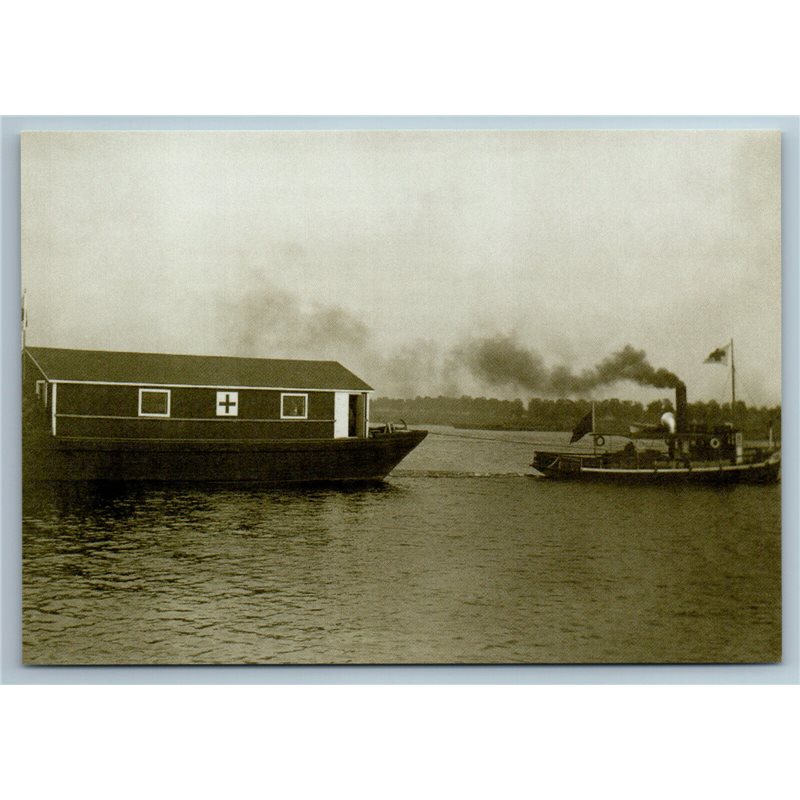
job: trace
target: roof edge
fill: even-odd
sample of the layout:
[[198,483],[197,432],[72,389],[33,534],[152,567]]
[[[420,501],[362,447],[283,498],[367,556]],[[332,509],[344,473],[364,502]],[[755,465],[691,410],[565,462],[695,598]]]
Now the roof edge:
[[[276,391],[341,391],[345,392],[376,391],[373,387],[338,361],[331,359],[300,359],[170,353],[70,348],[59,348],[32,345],[24,347],[23,354],[28,356],[46,380],[54,383],[100,385],[144,385],[180,388],[187,387],[231,389],[270,389]],[[119,380],[123,376],[118,374],[109,379],[103,379],[102,372],[95,375],[77,375],[73,369],[58,369],[59,359],[70,357],[79,363],[81,359],[107,358],[110,356],[121,360],[125,358],[163,360],[210,361],[228,365],[239,364],[268,369],[270,365],[293,367],[298,374],[281,376],[300,378],[304,383],[298,384],[273,385],[259,382],[255,383],[231,382],[227,383],[195,382],[190,376],[175,374],[175,381],[163,380],[174,376],[161,369],[161,375],[150,375],[157,380]],[[338,380],[323,381],[321,386],[305,382],[302,372],[304,367],[311,373],[314,367],[331,369],[341,373]],[[57,367],[51,375],[43,368],[39,358],[46,364],[51,360],[50,367]],[[212,379],[226,376],[207,375],[203,376]]]
[[172,353],[153,351],[103,350],[80,348],[68,348],[37,345],[26,345],[25,351],[37,350],[74,353],[126,355],[137,356],[148,356],[168,358],[200,358],[234,360],[255,361],[273,361],[297,363],[335,364],[343,369],[347,369],[338,360],[330,359],[297,359],[277,357],[226,355],[202,353]]

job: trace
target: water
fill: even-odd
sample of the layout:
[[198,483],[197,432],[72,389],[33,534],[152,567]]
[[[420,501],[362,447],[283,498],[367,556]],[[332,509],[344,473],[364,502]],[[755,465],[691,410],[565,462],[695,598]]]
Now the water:
[[460,431],[433,427],[433,432],[381,486],[352,490],[330,489],[286,491],[224,486],[61,487],[26,491],[23,518],[23,653],[26,663],[51,664],[603,663],[760,662],[780,659],[780,487],[693,488],[621,487],[553,482],[528,477],[533,433]]

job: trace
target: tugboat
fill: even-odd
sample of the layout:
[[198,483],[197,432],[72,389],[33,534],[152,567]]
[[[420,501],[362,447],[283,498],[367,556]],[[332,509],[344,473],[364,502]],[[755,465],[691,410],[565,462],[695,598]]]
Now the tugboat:
[[[780,479],[780,448],[775,445],[770,431],[769,444],[765,446],[745,447],[742,433],[731,424],[714,426],[690,425],[687,418],[687,395],[685,385],[680,381],[675,387],[675,413],[667,412],[662,415],[659,425],[634,425],[629,436],[611,435],[596,431],[594,408],[579,422],[568,445],[559,449],[548,448],[536,450],[531,465],[542,477],[642,484],[691,484],[774,483]],[[718,363],[722,358],[711,358],[730,349],[733,405],[735,409],[735,373],[733,363],[733,341],[727,347],[716,351],[707,359]]]

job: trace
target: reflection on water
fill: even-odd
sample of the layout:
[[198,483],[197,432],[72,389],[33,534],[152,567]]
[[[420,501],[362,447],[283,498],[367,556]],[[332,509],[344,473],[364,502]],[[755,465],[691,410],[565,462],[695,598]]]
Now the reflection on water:
[[423,663],[768,661],[780,658],[780,487],[740,487],[731,489],[611,487],[539,481],[524,476],[523,453],[510,457],[508,445],[488,444],[475,456],[473,443],[447,441],[441,448],[432,437],[386,483],[364,488],[317,488],[293,491],[223,486],[53,486],[26,491],[23,513],[24,585],[24,656],[27,663]]

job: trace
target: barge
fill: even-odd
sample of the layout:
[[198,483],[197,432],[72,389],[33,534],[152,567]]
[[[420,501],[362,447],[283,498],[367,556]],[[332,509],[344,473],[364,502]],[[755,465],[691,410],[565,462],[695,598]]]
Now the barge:
[[424,439],[428,432],[369,423],[370,386],[337,362],[203,356],[25,347],[23,351],[23,481],[162,481],[253,482],[276,484],[379,482]]

